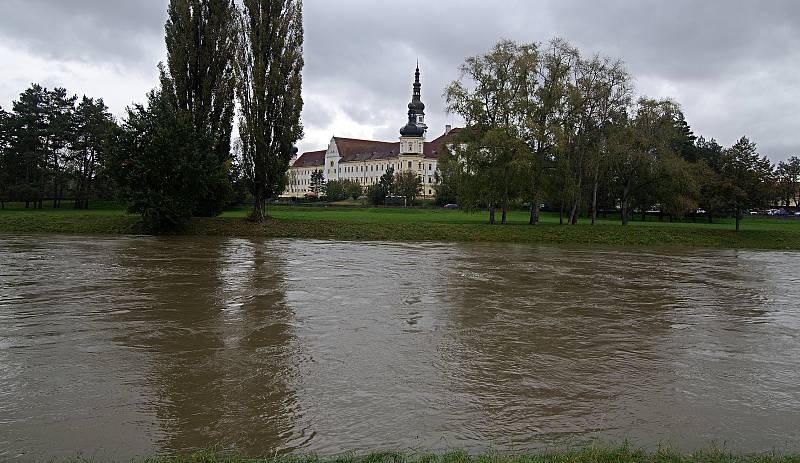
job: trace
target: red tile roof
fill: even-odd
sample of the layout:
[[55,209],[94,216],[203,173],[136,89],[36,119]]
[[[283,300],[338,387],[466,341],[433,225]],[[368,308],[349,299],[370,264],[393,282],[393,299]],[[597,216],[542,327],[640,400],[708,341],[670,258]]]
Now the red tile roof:
[[342,162],[377,160],[385,159],[399,156],[400,142],[385,142],[334,137]]
[[461,128],[454,128],[449,132],[442,135],[433,141],[425,143],[424,152],[424,157],[427,158],[437,159],[442,152],[447,143],[451,142],[462,130]]
[[[342,162],[378,160],[397,158],[400,150],[400,142],[386,142],[334,137]],[[424,148],[424,158],[437,159],[443,151],[444,146],[463,130],[456,128],[430,142],[426,142]],[[293,167],[324,167],[326,150],[305,153],[294,162]]]
[[324,166],[325,161],[325,157],[327,150],[320,150],[322,151],[307,152],[302,155],[293,163],[292,167],[298,168],[305,167],[320,167]]

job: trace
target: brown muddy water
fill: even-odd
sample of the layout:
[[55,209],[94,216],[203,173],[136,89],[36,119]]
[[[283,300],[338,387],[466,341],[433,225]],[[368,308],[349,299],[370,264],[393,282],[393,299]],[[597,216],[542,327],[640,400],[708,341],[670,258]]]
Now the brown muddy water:
[[666,443],[687,451],[716,444],[747,451],[800,448],[800,253],[699,250],[621,250],[490,244],[403,244],[146,237],[114,238],[0,237],[0,460],[76,456],[123,459],[186,451],[215,445],[246,454],[321,453],[376,450],[432,451],[454,449],[511,452],[625,440],[651,448]]

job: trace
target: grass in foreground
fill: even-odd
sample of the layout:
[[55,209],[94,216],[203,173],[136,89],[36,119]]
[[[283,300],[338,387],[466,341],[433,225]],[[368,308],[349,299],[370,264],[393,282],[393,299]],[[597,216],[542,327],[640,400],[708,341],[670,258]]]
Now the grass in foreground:
[[758,454],[744,454],[715,449],[686,454],[679,453],[668,449],[663,449],[653,452],[624,446],[617,448],[586,448],[575,450],[513,456],[498,454],[490,454],[479,456],[472,456],[467,453],[412,455],[400,453],[376,453],[363,456],[343,456],[326,459],[313,456],[304,457],[246,458],[208,452],[185,456],[149,459],[147,463],[691,463],[800,463],[800,455],[783,455],[778,453]]
[[[740,233],[735,233],[732,220],[723,220],[710,224],[701,221],[676,223],[652,221],[634,222],[624,228],[615,220],[601,220],[593,227],[585,219],[577,226],[559,226],[557,214],[544,214],[540,226],[527,226],[527,213],[511,212],[509,226],[488,226],[486,214],[468,214],[458,211],[435,209],[308,207],[273,207],[268,211],[274,220],[259,226],[244,220],[250,209],[242,208],[227,212],[220,217],[209,219],[198,218],[182,233],[188,235],[306,239],[325,239],[349,241],[405,241],[541,243],[622,246],[674,246],[718,248],[789,250],[800,250],[800,221],[759,218],[747,218]],[[17,204],[0,211],[0,233],[111,234],[146,234],[138,216],[127,215],[123,207],[111,205],[88,211],[77,211],[69,208],[61,209],[26,210]]]

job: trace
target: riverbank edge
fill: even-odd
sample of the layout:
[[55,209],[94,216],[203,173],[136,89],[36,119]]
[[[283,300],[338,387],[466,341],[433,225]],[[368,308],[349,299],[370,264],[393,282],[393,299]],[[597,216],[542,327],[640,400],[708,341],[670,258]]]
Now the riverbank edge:
[[689,454],[681,453],[667,448],[651,451],[624,446],[616,448],[602,448],[590,447],[576,450],[554,451],[517,455],[508,455],[500,453],[479,455],[472,455],[466,452],[457,452],[442,454],[413,454],[389,452],[381,453],[372,453],[361,456],[353,454],[327,458],[315,456],[251,458],[230,455],[224,452],[204,451],[192,455],[150,458],[144,463],[800,463],[800,454],[783,454],[776,452],[756,454],[738,453],[723,449],[716,449],[699,451]]
[[[186,229],[170,234],[192,236],[215,236],[244,238],[309,239],[346,241],[431,242],[494,242],[576,245],[595,245],[621,247],[684,247],[730,249],[776,250],[800,250],[800,232],[789,230],[743,230],[739,232],[716,228],[696,228],[664,226],[656,227],[623,227],[616,225],[594,225],[564,226],[552,224],[528,225],[499,225],[456,223],[370,223],[316,220],[271,220],[263,224],[256,224],[241,218],[221,218],[195,218]],[[56,216],[0,215],[0,233],[15,234],[116,235],[148,235],[147,231],[138,216]]]

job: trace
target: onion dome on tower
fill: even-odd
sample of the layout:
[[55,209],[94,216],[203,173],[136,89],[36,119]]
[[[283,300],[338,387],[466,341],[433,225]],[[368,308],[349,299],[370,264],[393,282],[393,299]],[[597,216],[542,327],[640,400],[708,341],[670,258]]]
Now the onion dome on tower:
[[422,137],[426,134],[427,127],[425,123],[425,106],[421,99],[421,89],[419,64],[417,66],[413,88],[412,102],[408,106],[409,110],[408,115],[408,124],[399,130],[402,137]]

